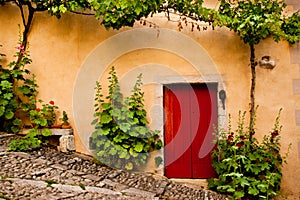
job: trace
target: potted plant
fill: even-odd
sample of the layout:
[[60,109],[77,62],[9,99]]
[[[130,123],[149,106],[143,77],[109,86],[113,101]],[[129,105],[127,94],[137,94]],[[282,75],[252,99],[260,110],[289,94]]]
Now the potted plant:
[[62,121],[61,128],[66,129],[72,128],[71,127],[71,125],[70,125],[68,116],[66,112],[67,111],[63,111],[63,116],[64,117],[60,118],[61,123]]

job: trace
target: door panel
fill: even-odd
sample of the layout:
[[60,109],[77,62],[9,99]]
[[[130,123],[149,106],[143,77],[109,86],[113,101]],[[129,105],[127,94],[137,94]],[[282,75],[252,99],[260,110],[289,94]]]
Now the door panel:
[[188,98],[185,97],[188,93],[185,85],[177,85],[170,88],[165,88],[166,97],[164,101],[166,113],[173,113],[165,118],[165,130],[169,130],[165,137],[167,157],[165,155],[166,163],[169,163],[167,167],[166,174],[167,177],[182,178],[189,178],[192,172],[191,167],[186,165],[191,159],[191,149],[189,148],[191,139],[190,140],[190,135],[185,133],[190,132],[190,128],[188,124],[190,121]]
[[[192,123],[199,123],[197,132],[196,136],[191,145],[192,151],[192,178],[210,178],[216,176],[215,172],[211,164],[212,161],[211,156],[211,152],[215,146],[213,142],[216,139],[213,137],[214,129],[214,125],[217,125],[217,105],[216,107],[217,101],[217,85],[208,85],[208,87],[205,85],[197,85],[192,87],[197,97],[197,102],[191,102],[191,106],[198,106],[198,110],[200,111],[200,120],[194,121]],[[205,154],[202,156],[200,151]],[[208,153],[204,152],[207,151],[208,149]]]
[[197,84],[192,85],[188,84],[176,84],[172,85],[166,85],[164,89],[165,129],[165,175],[170,178],[206,178],[215,176],[214,171],[211,165],[211,156],[210,151],[206,156],[201,155],[200,151],[201,147],[213,149],[213,124],[217,124],[217,88],[216,84],[211,85]]

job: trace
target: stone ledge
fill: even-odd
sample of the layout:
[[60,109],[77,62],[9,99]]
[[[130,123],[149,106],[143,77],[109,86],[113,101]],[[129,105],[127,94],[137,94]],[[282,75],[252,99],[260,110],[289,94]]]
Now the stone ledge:
[[[61,136],[68,135],[72,135],[73,133],[73,129],[57,129],[49,128],[49,129],[52,133],[52,135]],[[20,133],[21,134],[25,134],[25,135],[32,129],[23,129]],[[43,129],[37,129],[40,131]]]
[[[73,129],[63,129],[53,128],[49,128],[50,132],[51,130],[52,135],[47,137],[55,136],[59,136],[58,150],[64,152],[74,151],[75,149],[75,145],[73,133]],[[32,129],[22,129],[24,130],[20,131],[20,134],[26,135]],[[38,129],[38,132],[41,134],[42,129]]]

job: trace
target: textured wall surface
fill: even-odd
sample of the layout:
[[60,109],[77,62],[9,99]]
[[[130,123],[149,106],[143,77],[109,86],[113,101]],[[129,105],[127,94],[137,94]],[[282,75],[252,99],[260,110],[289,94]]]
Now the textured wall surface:
[[[144,27],[138,23],[134,28],[124,28],[120,30],[105,30],[94,17],[66,14],[59,20],[44,13],[35,16],[29,39],[30,52],[33,62],[30,67],[31,71],[36,74],[40,92],[39,97],[46,102],[54,100],[61,110],[66,110],[69,116],[74,129],[76,150],[80,152],[89,153],[87,141],[89,135],[93,128],[90,124],[93,112],[93,84],[94,80],[100,80],[104,89],[108,84],[106,77],[110,67],[114,65],[120,78],[121,86],[125,94],[129,93],[138,73],[143,72],[144,77],[145,104],[152,127],[163,131],[162,108],[161,84],[167,82],[217,82],[227,92],[226,109],[221,115],[232,114],[233,126],[237,121],[237,115],[239,111],[249,111],[250,76],[249,61],[249,48],[233,33],[224,28],[213,30],[191,32],[189,28],[184,28],[181,32],[177,32],[177,24],[173,22],[168,22],[160,16],[150,19],[159,25],[160,29],[152,29]],[[276,62],[276,66],[273,70],[257,68],[257,79],[256,102],[259,107],[257,115],[257,129],[256,134],[260,139],[273,128],[274,121],[279,109],[283,108],[281,122],[283,126],[282,135],[282,152],[285,153],[291,142],[292,146],[288,159],[288,164],[284,166],[283,193],[291,199],[297,199],[300,195],[300,160],[299,156],[300,128],[300,44],[290,45],[285,42],[274,43],[270,38],[256,46],[256,54],[258,59],[264,56],[269,56]],[[1,29],[0,36],[1,51],[7,55],[7,61],[12,60],[18,38],[18,26],[21,22],[18,9],[12,6],[0,6],[0,25]],[[286,0],[291,9],[300,9],[300,0]],[[152,171],[154,167],[152,162],[147,170]],[[212,0],[211,7],[218,4]]]

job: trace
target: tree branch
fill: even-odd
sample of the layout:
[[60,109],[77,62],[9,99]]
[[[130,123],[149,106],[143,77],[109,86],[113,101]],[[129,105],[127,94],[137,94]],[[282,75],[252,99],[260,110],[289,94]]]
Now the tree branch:
[[92,16],[96,14],[90,13],[81,12],[75,11],[70,11],[70,12],[76,14],[85,15]]
[[19,1],[15,1],[16,4],[19,8],[21,14],[23,26],[25,27],[26,26],[26,22],[24,13],[23,8],[23,4]]

